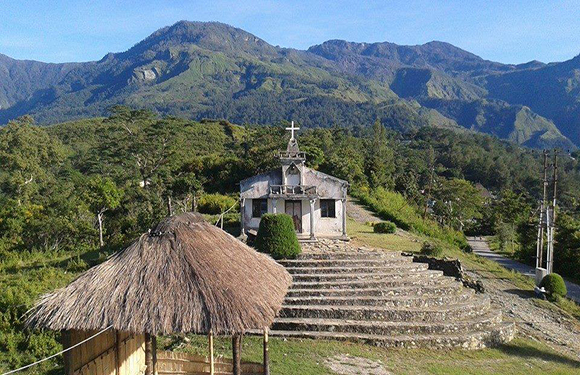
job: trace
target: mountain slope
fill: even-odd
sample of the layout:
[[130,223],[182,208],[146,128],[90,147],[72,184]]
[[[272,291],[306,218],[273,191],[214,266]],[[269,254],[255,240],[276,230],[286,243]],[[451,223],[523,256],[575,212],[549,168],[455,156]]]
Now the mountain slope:
[[[577,114],[577,106],[570,105],[570,101],[575,102],[574,93],[578,86],[578,76],[572,60],[564,63],[547,65],[536,61],[518,65],[509,65],[488,61],[447,43],[432,42],[416,46],[399,46],[392,43],[356,43],[335,40],[311,47],[309,51],[335,62],[343,72],[385,82],[400,97],[417,100],[421,105],[434,109],[466,128],[491,134],[533,147],[562,147],[568,149],[577,147],[566,136],[571,137],[580,145],[580,134],[573,135],[574,130],[578,134],[580,118]],[[563,95],[550,94],[553,98],[546,101],[542,94],[544,86]],[[564,124],[565,120],[572,124],[570,129]],[[506,90],[506,82],[514,84]],[[571,121],[570,116],[575,116],[575,120]],[[565,89],[561,83],[566,82]]]
[[[501,105],[480,105],[495,87],[491,75],[495,77],[551,67],[535,62],[520,66],[491,62],[446,43],[434,42],[419,46],[400,46],[390,43],[352,43],[341,41],[330,41],[303,51],[276,47],[245,31],[224,24],[182,21],[157,31],[125,52],[107,54],[101,61],[69,64],[49,64],[16,60],[0,55],[0,124],[23,114],[32,114],[40,124],[106,114],[110,105],[119,104],[151,108],[165,114],[196,118],[225,118],[238,123],[272,123],[291,118],[306,126],[366,126],[379,117],[387,127],[404,130],[427,125],[452,128],[460,126],[495,135],[534,147],[543,147],[547,144],[573,146],[549,120],[530,112],[525,121],[518,121],[516,115],[523,107],[518,103],[508,110],[511,115],[499,116],[496,110],[510,105],[505,98]],[[447,107],[466,107],[479,106],[484,120],[468,121]]]
[[537,69],[527,70],[501,75],[492,75],[485,77],[484,84],[492,97],[528,106],[534,111],[553,120],[564,135],[568,137],[578,145],[580,141],[580,55],[571,60],[560,63],[548,65]]

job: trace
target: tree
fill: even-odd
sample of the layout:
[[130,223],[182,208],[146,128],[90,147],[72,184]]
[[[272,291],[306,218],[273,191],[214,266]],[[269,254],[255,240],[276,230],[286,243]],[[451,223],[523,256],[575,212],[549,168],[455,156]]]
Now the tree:
[[453,178],[448,180],[446,179],[441,180],[440,184],[435,191],[435,196],[436,202],[434,206],[435,214],[439,216],[443,224],[448,225],[458,230],[462,231],[467,220],[471,220],[481,216],[480,210],[483,204],[483,200],[478,189],[473,186],[470,182],[462,179]]
[[66,157],[64,148],[60,141],[54,137],[49,136],[45,129],[35,126],[32,118],[27,115],[11,122],[5,127],[0,129],[0,188],[2,193],[16,200],[20,203],[24,202],[37,193],[55,182],[55,172],[62,164]]
[[102,248],[104,245],[104,241],[103,237],[104,231],[104,214],[108,211],[117,208],[121,201],[123,193],[122,192],[111,179],[98,176],[90,179],[86,192],[86,199],[89,203],[91,210],[95,213],[98,226],[99,236],[99,244]]
[[378,118],[373,125],[370,137],[367,141],[367,153],[365,163],[365,172],[369,179],[369,182],[372,188],[380,187],[385,187],[392,188],[394,184],[392,176],[394,171],[394,159],[393,152],[387,145],[388,140],[385,127],[381,123]]

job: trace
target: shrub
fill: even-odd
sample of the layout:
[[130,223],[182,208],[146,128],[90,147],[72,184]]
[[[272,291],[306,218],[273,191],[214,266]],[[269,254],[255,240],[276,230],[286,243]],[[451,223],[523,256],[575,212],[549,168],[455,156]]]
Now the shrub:
[[396,232],[396,225],[393,223],[389,221],[384,221],[386,222],[380,222],[375,224],[373,229],[375,233],[387,233],[391,234]]
[[301,253],[301,248],[296,235],[292,218],[286,214],[264,214],[261,219],[256,239],[254,244],[258,251],[270,254],[276,259],[283,258],[294,258]]
[[438,245],[428,242],[424,242],[422,247],[421,250],[421,254],[432,257],[441,257],[443,254],[443,249]]
[[435,238],[460,248],[465,251],[469,251],[469,246],[464,234],[449,228],[443,228],[436,222],[430,219],[423,220],[420,213],[416,207],[409,203],[405,197],[399,193],[390,191],[383,188],[378,188],[368,191],[353,191],[352,194],[364,204],[374,211],[383,219],[395,223],[398,228]]
[[234,198],[229,196],[218,194],[206,194],[201,197],[198,203],[199,212],[207,214],[220,214],[236,204],[237,200]]
[[556,298],[557,296],[561,297],[565,297],[567,294],[567,289],[564,280],[559,274],[553,273],[545,276],[540,283],[540,287],[544,287],[545,289],[552,298]]

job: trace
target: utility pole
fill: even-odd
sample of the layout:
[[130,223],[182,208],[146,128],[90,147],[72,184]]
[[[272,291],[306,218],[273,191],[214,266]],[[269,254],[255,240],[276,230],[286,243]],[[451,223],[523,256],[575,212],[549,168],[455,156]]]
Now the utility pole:
[[[537,247],[536,270],[536,283],[538,286],[544,276],[553,272],[553,262],[554,238],[556,214],[557,196],[558,166],[558,151],[554,150],[553,160],[552,169],[553,167],[552,186],[552,200],[548,204],[548,176],[547,172],[548,166],[548,152],[544,150],[543,181],[543,196],[540,211],[540,221],[538,227]],[[544,235],[546,238],[546,250],[544,255]],[[545,269],[544,266],[544,256],[545,258]]]
[[558,179],[557,173],[558,169],[557,158],[557,150],[554,150],[553,179],[553,198],[551,204],[551,208],[549,214],[551,213],[549,229],[548,241],[547,268],[548,273],[553,273],[553,250],[554,236],[556,215],[557,177]]
[[547,179],[548,155],[547,150],[543,150],[543,196],[540,209],[540,218],[538,226],[537,243],[536,269],[543,268],[543,251],[544,229],[546,219],[544,210],[545,211],[547,195],[547,191],[548,183]]

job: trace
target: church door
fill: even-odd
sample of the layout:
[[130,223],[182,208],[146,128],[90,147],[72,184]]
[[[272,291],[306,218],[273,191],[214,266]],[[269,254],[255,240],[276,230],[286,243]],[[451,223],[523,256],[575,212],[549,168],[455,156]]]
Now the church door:
[[285,212],[292,217],[294,224],[295,230],[298,232],[302,232],[302,216],[301,201],[287,200],[285,203]]

